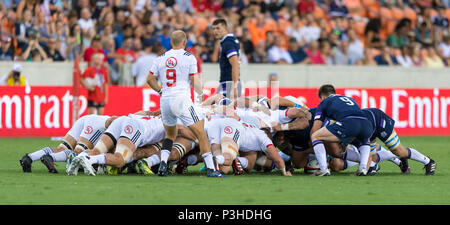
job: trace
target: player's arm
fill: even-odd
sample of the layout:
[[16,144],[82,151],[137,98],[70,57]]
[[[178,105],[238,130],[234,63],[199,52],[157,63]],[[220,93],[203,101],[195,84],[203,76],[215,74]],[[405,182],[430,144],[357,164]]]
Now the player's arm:
[[296,120],[292,122],[283,124],[279,124],[277,123],[272,126],[272,127],[275,131],[279,131],[296,130],[300,130],[305,129],[309,126],[309,122],[307,118],[305,117],[301,117]]
[[231,97],[232,99],[236,99],[238,96],[237,88],[240,72],[240,68],[238,55],[232,55],[228,60],[232,68],[232,84]]
[[280,170],[283,176],[292,176],[292,174],[288,171],[286,171],[285,165],[284,161],[278,153],[276,149],[273,144],[269,145],[268,145],[266,150],[267,158],[272,160],[277,168]]
[[162,93],[162,90],[157,81],[156,75],[155,77],[151,71],[147,77],[147,83],[152,89],[160,94]]
[[198,74],[190,74],[190,80],[195,92],[196,92],[201,102],[203,101],[203,92],[202,83],[200,78]]
[[277,96],[272,98],[268,101],[271,107],[274,108],[278,108],[279,106],[292,107],[298,108],[304,111],[306,111],[310,109],[304,105],[300,105],[283,97]]

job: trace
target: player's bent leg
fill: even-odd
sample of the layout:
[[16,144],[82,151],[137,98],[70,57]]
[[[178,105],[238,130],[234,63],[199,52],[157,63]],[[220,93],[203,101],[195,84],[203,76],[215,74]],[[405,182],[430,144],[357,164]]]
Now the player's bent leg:
[[311,134],[311,139],[315,154],[320,167],[320,175],[318,172],[317,175],[320,176],[324,175],[326,176],[330,175],[328,168],[327,161],[326,153],[326,149],[323,143],[325,141],[334,142],[338,142],[339,138],[337,137],[326,128],[328,127],[323,127]]
[[150,157],[151,156],[160,152],[162,147],[162,142],[160,143],[158,143],[137,148],[137,149],[133,154],[133,159],[135,160],[139,160]]
[[173,145],[173,141],[174,143],[177,133],[177,128],[176,124],[172,126],[173,125],[168,125],[164,124],[165,129],[166,133],[166,137],[163,141],[162,148],[160,154],[161,162],[159,166],[158,172],[158,176],[167,176],[168,164],[168,159],[170,155]]
[[204,129],[204,120],[201,120],[187,127],[194,133],[194,134],[197,138],[199,144],[200,152],[200,153],[203,158],[203,160],[207,169],[207,176],[210,177],[224,177],[216,170],[214,161],[213,160],[213,156],[211,151],[210,144],[208,138]]
[[[253,151],[249,151],[251,152],[240,152],[239,155],[240,155],[238,158],[240,161],[242,165],[243,169],[246,173],[251,173],[255,165],[257,158],[257,152]],[[245,165],[243,161],[246,161],[246,165]]]

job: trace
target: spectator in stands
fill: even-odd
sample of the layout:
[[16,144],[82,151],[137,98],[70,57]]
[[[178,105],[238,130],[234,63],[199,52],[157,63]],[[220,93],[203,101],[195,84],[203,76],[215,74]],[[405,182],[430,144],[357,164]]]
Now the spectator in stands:
[[310,13],[314,12],[316,6],[315,5],[315,1],[313,0],[300,0],[297,7],[298,14],[302,16],[308,13]]
[[291,18],[291,22],[289,26],[285,29],[285,35],[289,38],[295,38],[297,42],[298,42],[302,43],[299,45],[304,46],[305,44],[305,40],[306,39],[302,38],[300,30],[301,29],[300,22],[300,18],[297,16],[295,16]]
[[330,4],[329,3],[329,8],[328,13],[330,17],[349,17],[349,13],[344,0],[332,0]]
[[406,68],[412,67],[413,66],[413,62],[411,58],[411,47],[406,45],[401,47],[401,53],[398,55],[396,57],[397,62],[402,66]]
[[380,54],[374,57],[375,62],[376,60],[377,65],[386,66],[393,66],[398,64],[397,60],[396,59],[393,55],[392,52],[392,48],[386,45],[386,46],[383,47]]
[[425,46],[430,46],[432,43],[432,37],[431,30],[428,26],[427,23],[423,22],[414,30],[415,37],[415,41],[420,43]]
[[106,55],[103,49],[102,43],[101,40],[101,36],[98,34],[94,36],[92,40],[91,46],[86,49],[83,57],[84,61],[88,63],[89,66],[91,62],[91,58],[93,54],[98,53],[102,54],[105,57],[101,58],[106,62]]
[[[333,52],[332,48],[333,48],[330,41],[324,40],[320,42],[319,47],[321,54],[324,60],[326,65],[333,65],[334,50]],[[340,45],[339,42],[336,46]]]
[[305,52],[299,45],[295,38],[291,37],[289,41],[289,49],[288,51],[291,57],[294,64],[309,64],[310,62],[310,61],[307,54]]
[[47,61],[48,59],[46,52],[43,49],[39,43],[40,42],[36,39],[29,41],[27,49],[23,52],[22,57],[23,60],[28,61],[39,62],[43,61]]
[[81,17],[78,21],[78,23],[80,26],[83,33],[86,34],[90,28],[94,28],[95,25],[94,22],[91,17],[91,13],[89,9],[90,8],[83,8],[81,11]]
[[47,48],[46,46],[45,51],[48,57],[49,61],[64,61],[65,59],[57,48],[57,40],[55,37],[51,37],[47,43]]
[[37,15],[41,10],[41,7],[39,7],[39,0],[23,0],[19,3],[18,3],[16,11],[17,12],[16,19],[21,20],[23,19],[23,14],[26,10],[30,10],[33,16]]
[[117,56],[117,58],[116,63],[122,64],[120,63],[134,63],[136,60],[136,55],[134,51],[132,50],[133,46],[133,41],[132,37],[126,37],[123,43],[122,47],[116,50],[115,53]]
[[26,78],[21,74],[23,69],[21,65],[17,63],[13,64],[12,70],[3,76],[0,80],[0,85],[15,86],[28,86],[28,82]]
[[378,18],[373,18],[375,19],[370,19],[365,28],[364,34],[365,40],[365,47],[368,48],[380,48],[384,46],[384,44],[380,36],[381,22],[382,21]]
[[290,64],[294,63],[288,51],[284,49],[283,48],[281,35],[277,34],[275,36],[275,41],[273,46],[269,49],[267,57],[268,57],[268,63],[285,64]]
[[400,22],[396,25],[396,26],[395,30],[393,34],[389,35],[386,43],[388,46],[396,48],[400,48],[403,46],[408,44],[408,38],[407,36],[409,32],[409,29],[408,24]]
[[432,47],[428,47],[427,49],[427,53],[425,57],[423,62],[425,67],[436,68],[441,68],[445,67],[445,65],[443,61],[436,52],[436,50]]
[[348,41],[341,41],[339,45],[340,46],[335,46],[332,50],[333,53],[332,58],[332,65],[353,65],[354,63],[355,62],[351,61],[348,51]]
[[445,63],[448,67],[450,64],[450,34],[448,34],[443,37],[443,41],[439,46],[439,54],[446,63]]
[[88,114],[95,114],[96,110],[98,115],[103,115],[104,108],[108,101],[108,96],[109,76],[107,70],[103,65],[103,60],[104,54],[98,53],[92,54],[92,65],[87,67],[83,74],[82,73],[81,85],[88,90],[88,94],[87,98],[88,102]]
[[324,64],[326,63],[324,58],[323,57],[319,48],[319,43],[316,41],[311,41],[308,48],[305,51],[308,56],[308,57],[313,65],[319,65]]
[[8,36],[3,36],[1,40],[0,55],[0,61],[13,61],[14,59],[14,50],[11,44],[12,38]]
[[413,43],[411,47],[411,59],[414,66],[419,67],[423,66],[423,61],[421,53],[421,45],[418,43]]
[[361,60],[357,62],[357,65],[368,66],[376,66],[377,64],[377,63],[374,59],[372,55],[372,49],[368,48],[365,48],[364,51],[364,56]]
[[19,45],[21,49],[26,49],[28,41],[30,40],[31,36],[33,36],[37,35],[37,32],[34,27],[33,20],[33,16],[31,10],[25,10],[23,13],[23,19],[18,21],[21,21],[16,24],[16,35],[18,42]]
[[76,55],[80,55],[84,53],[82,52],[83,48],[83,34],[82,34],[80,26],[77,24],[73,24],[70,28],[68,37],[66,40],[67,47],[66,52],[68,59],[73,60],[74,60]]
[[252,21],[248,24],[248,28],[250,32],[252,37],[252,41],[254,45],[257,45],[259,41],[266,41],[266,38],[267,32],[272,30],[272,29],[269,24],[267,24],[263,14],[262,13],[258,13]]
[[166,50],[167,51],[171,49],[170,42],[171,25],[165,24],[162,29],[162,35],[161,33],[158,37],[158,39],[162,45]]
[[312,41],[317,41],[320,37],[321,30],[315,23],[314,16],[312,13],[308,13],[305,17],[305,26],[303,27],[299,30],[300,34],[300,36],[299,38],[308,44]]
[[449,20],[446,15],[446,8],[443,6],[439,6],[438,9],[438,14],[433,17],[432,20],[433,24],[438,28],[442,30],[447,30],[449,27]]
[[144,42],[144,55],[138,58],[137,61],[133,64],[132,69],[132,74],[135,87],[136,86],[145,86],[146,84],[146,80],[150,69],[149,65],[152,65],[154,61],[157,57],[161,51],[162,47],[160,43],[155,40],[151,41]]
[[251,53],[250,60],[249,58],[250,63],[266,63],[268,62],[267,57],[267,53],[264,40],[257,43],[255,47],[255,51]]
[[356,33],[353,29],[349,29],[351,30],[348,30],[349,43],[348,50],[349,58],[351,62],[352,65],[354,65],[364,57],[364,49],[363,45],[359,39]]

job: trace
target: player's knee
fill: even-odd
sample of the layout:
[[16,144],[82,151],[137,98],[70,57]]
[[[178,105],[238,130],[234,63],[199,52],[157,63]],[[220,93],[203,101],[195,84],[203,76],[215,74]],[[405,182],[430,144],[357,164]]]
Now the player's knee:
[[236,144],[237,143],[231,142],[222,142],[221,145],[222,154],[226,155],[232,160],[234,160],[237,156],[238,152],[238,148]]
[[185,146],[179,143],[174,143],[172,149],[171,153],[169,157],[169,161],[173,161],[181,159],[186,153],[187,152]]
[[123,164],[124,164],[130,160],[133,154],[133,152],[130,147],[124,144],[117,144],[116,150],[115,154],[120,154],[122,159],[123,159]]

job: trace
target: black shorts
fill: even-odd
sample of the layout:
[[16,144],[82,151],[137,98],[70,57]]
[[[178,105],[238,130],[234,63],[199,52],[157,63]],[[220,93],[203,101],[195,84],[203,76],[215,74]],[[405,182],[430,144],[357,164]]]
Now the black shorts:
[[91,101],[88,101],[88,107],[93,107],[97,108],[104,107],[105,105],[105,103],[103,102],[99,103]]

